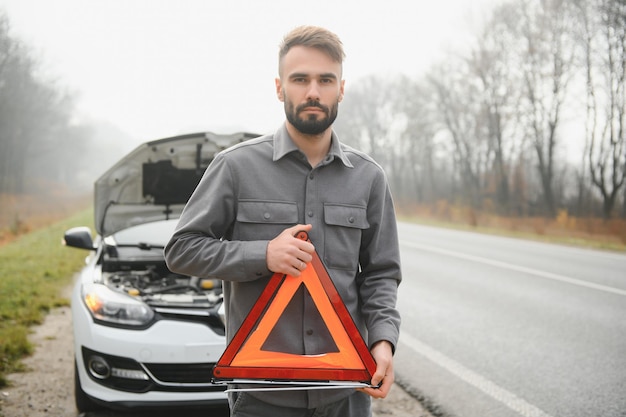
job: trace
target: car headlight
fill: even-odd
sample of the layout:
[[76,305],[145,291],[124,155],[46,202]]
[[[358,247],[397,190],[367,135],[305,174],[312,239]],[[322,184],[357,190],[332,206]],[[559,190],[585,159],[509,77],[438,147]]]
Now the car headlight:
[[131,326],[144,326],[151,322],[154,317],[154,311],[144,303],[125,294],[114,291],[103,285],[95,284],[82,286],[82,299],[94,319],[114,325]]

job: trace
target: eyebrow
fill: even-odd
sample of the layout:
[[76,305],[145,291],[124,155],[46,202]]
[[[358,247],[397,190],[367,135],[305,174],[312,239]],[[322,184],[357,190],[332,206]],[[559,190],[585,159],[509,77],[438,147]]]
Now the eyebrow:
[[[289,74],[289,78],[302,78],[302,77],[306,78],[311,76],[311,74],[309,73],[302,73],[299,72],[295,73]],[[330,73],[325,73],[319,74],[320,79],[321,78],[327,78],[338,79],[338,77],[335,73],[329,72]]]

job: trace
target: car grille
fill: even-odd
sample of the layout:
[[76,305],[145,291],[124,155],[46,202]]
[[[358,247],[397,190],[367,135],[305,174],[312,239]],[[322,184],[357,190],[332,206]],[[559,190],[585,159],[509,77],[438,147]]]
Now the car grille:
[[143,364],[147,369],[158,381],[166,383],[193,384],[211,383],[212,373],[212,369],[215,364],[211,363],[183,364],[156,364]]
[[225,329],[224,325],[217,314],[212,312],[206,315],[184,314],[182,309],[177,310],[161,308],[157,308],[156,310],[158,314],[158,319],[179,320],[198,323],[208,326],[218,335],[225,336]]

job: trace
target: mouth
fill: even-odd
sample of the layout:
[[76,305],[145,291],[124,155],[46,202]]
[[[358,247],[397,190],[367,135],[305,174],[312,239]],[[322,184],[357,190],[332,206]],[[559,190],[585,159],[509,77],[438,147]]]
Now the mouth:
[[307,107],[303,107],[300,111],[301,114],[308,114],[312,115],[314,114],[321,115],[325,115],[326,113],[325,109],[319,106],[305,106]]
[[302,109],[301,112],[306,112],[321,113],[325,113],[323,109],[315,107],[309,107]]
[[323,106],[318,103],[309,101],[309,102],[302,105],[297,109],[299,113],[319,113],[326,114],[326,110]]

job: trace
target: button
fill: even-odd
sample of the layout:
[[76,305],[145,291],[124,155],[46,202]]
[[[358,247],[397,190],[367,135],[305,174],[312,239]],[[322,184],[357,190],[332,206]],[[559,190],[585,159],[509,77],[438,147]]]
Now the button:
[[348,222],[352,224],[353,223],[355,222],[355,218],[351,216],[351,217],[348,218]]
[[269,220],[271,216],[271,214],[267,212],[263,214],[263,216],[265,220]]
[[308,329],[306,332],[306,334],[310,336],[314,334],[312,333],[314,333],[312,329]]
[[314,175],[312,172],[309,176],[309,177],[312,181],[314,179]]
[[313,217],[314,214],[313,211],[308,211],[307,213],[308,217]]

